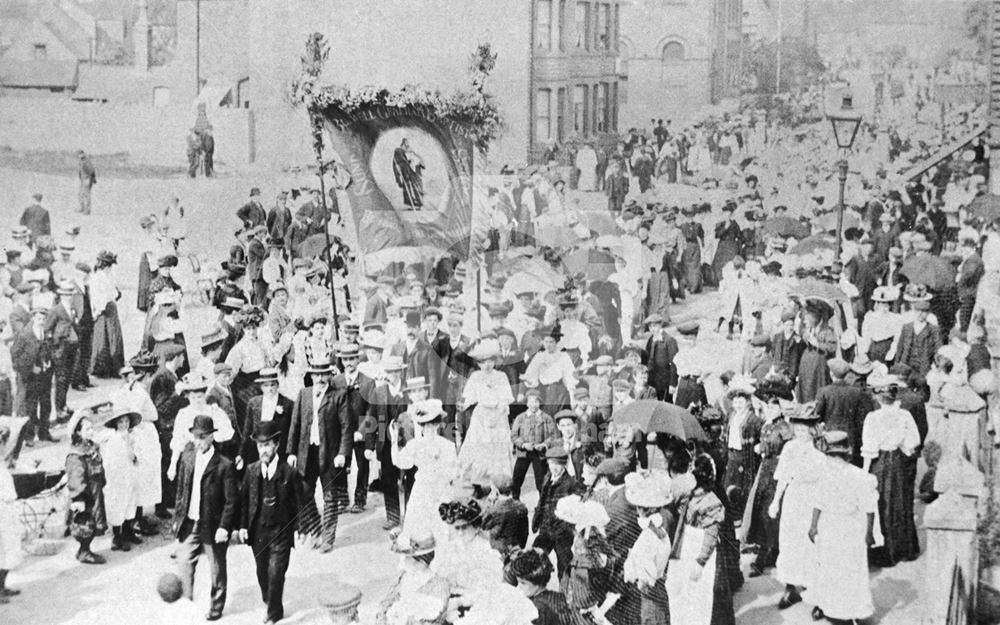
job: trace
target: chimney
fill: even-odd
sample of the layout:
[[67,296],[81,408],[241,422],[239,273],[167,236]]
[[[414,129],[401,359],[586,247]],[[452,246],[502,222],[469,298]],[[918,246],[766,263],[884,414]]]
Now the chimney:
[[151,29],[148,17],[147,0],[139,0],[139,13],[134,27],[133,38],[135,48],[134,61],[134,66],[143,71],[148,71],[150,67],[150,57]]

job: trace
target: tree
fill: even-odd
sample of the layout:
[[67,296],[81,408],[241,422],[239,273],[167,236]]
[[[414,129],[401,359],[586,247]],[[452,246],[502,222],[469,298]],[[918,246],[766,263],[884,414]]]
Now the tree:
[[[816,47],[799,38],[792,38],[781,41],[781,93],[815,83],[825,70],[825,65]],[[778,47],[777,42],[758,40],[746,43],[744,61],[744,83],[748,92],[755,93],[774,93],[777,79]]]

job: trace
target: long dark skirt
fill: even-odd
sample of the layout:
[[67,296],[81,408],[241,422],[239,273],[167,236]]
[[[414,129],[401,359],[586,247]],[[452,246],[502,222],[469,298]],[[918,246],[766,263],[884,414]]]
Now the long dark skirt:
[[109,303],[97,318],[94,325],[90,366],[91,375],[103,378],[117,378],[120,370],[124,365],[124,350],[122,330],[115,303]]
[[694,293],[699,293],[703,285],[701,264],[702,266],[700,245],[696,242],[688,242],[685,243],[681,257],[681,264],[683,268],[683,275],[685,284],[688,291]]
[[671,301],[671,293],[670,274],[666,271],[657,271],[650,274],[645,302],[645,309],[642,314],[646,316],[656,313],[668,318]]
[[769,518],[768,509],[776,493],[777,482],[773,476],[778,463],[778,457],[768,457],[761,461],[756,482],[756,487],[747,535],[746,542],[759,545],[763,548],[772,543],[775,550],[777,549],[777,534],[778,520]]
[[[716,554],[717,560],[713,598],[712,615],[709,625],[735,625],[736,621],[733,600],[734,589],[732,583],[733,574],[731,562],[723,562],[728,558],[724,557],[721,549],[725,531],[720,527],[720,538],[719,549]],[[736,570],[739,573],[738,551],[737,549]]]
[[[885,545],[872,550],[872,559],[875,564],[885,567],[893,566],[900,561],[909,561],[915,559],[920,551],[913,513],[913,507],[915,472],[915,461],[907,458],[899,449],[890,451],[881,451],[879,457],[872,462],[871,471],[877,478],[879,495],[879,519]],[[907,464],[914,464],[913,469]]]
[[548,414],[555,415],[561,410],[570,408],[570,397],[565,385],[561,381],[551,384],[540,384],[539,388],[541,395],[542,410]]
[[[744,448],[740,450],[729,449],[723,485],[735,518],[742,518],[747,499],[754,482],[758,466],[758,458],[750,444],[744,444]],[[734,486],[738,491],[733,490]]]
[[660,578],[655,585],[645,590],[640,590],[641,603],[640,604],[640,625],[670,625],[669,599],[663,578]]
[[831,382],[827,362],[827,356],[820,354],[816,349],[807,349],[801,356],[799,371],[797,393],[797,399],[799,403],[806,403],[815,400],[818,390]]
[[262,394],[261,388],[255,381],[259,375],[259,371],[251,372],[241,372],[235,375],[230,387],[232,394],[235,413],[238,426],[241,432],[244,431],[244,421],[249,401],[254,397]]
[[867,356],[874,362],[879,362],[888,363],[886,358],[892,343],[893,339],[889,338],[881,341],[872,341],[870,344]]
[[679,378],[674,400],[676,405],[686,409],[693,404],[697,404],[704,406],[708,404],[706,393],[703,386],[695,376],[683,376]]

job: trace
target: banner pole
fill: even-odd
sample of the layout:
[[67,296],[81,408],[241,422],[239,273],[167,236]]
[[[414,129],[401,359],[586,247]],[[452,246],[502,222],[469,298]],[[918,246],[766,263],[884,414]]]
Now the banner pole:
[[482,334],[481,312],[482,306],[481,274],[482,270],[481,268],[477,266],[476,281],[476,309],[477,329],[477,333]]

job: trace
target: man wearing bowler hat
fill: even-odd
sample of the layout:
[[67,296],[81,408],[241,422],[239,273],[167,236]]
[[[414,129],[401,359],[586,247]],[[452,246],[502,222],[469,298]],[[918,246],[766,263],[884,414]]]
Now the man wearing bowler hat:
[[[298,471],[304,504],[300,530],[304,534],[320,535],[320,551],[327,554],[333,549],[340,510],[347,508],[348,462],[352,450],[353,434],[346,393],[331,386],[332,365],[327,362],[312,364],[307,371],[312,376],[313,386],[301,389],[293,409],[287,447],[287,463]],[[324,502],[322,521],[315,507],[315,492],[317,479],[321,482]]]
[[282,598],[285,578],[294,541],[294,522],[299,508],[296,493],[295,471],[278,458],[280,440],[284,434],[278,421],[268,420],[257,423],[252,437],[259,460],[249,465],[243,480],[243,496],[239,535],[240,540],[252,548],[261,595],[267,607],[265,624],[276,623],[284,617]]
[[232,463],[215,449],[214,440],[215,424],[210,416],[198,414],[189,430],[193,438],[180,455],[177,466],[177,495],[173,531],[180,544],[177,554],[185,598],[192,599],[195,569],[199,556],[205,555],[211,570],[211,592],[210,609],[206,617],[210,622],[221,618],[226,599],[227,585],[227,554],[229,537],[237,522],[239,488]]
[[245,230],[249,230],[256,226],[266,226],[267,215],[261,203],[261,193],[259,188],[253,187],[250,192],[250,201],[238,209],[236,215],[243,224]]

